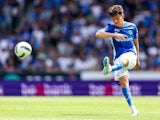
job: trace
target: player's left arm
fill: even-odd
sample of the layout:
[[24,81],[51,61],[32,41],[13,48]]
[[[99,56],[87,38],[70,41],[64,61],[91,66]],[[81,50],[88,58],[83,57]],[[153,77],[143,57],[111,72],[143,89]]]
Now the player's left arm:
[[140,66],[139,53],[139,43],[138,39],[134,39],[134,43],[136,48],[137,54],[137,58],[136,65],[134,69],[138,69]]

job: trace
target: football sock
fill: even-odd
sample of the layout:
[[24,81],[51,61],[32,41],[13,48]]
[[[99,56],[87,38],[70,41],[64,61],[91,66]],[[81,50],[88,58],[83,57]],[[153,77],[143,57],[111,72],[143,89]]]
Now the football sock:
[[124,66],[123,62],[119,62],[117,63],[112,66],[111,65],[111,70],[112,72],[118,70],[122,69]]
[[131,93],[129,87],[125,87],[127,88],[122,88],[122,92],[127,101],[128,105],[130,106],[134,105],[133,104]]

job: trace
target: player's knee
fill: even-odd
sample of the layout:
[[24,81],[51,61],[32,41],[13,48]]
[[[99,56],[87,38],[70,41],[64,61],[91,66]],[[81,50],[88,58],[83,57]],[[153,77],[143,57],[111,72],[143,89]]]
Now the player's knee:
[[129,60],[128,59],[124,59],[120,61],[123,62],[123,63],[126,68],[129,64]]
[[128,77],[126,76],[121,76],[123,77],[119,78],[121,87],[124,88],[124,87],[128,87],[129,83],[128,82]]

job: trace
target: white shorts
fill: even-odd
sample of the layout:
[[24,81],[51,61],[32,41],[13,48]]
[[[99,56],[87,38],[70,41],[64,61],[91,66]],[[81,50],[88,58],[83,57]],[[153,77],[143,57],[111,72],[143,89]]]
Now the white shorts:
[[117,80],[121,77],[125,75],[127,75],[129,78],[129,71],[127,70],[130,70],[134,68],[136,64],[136,62],[137,56],[132,52],[128,52],[126,53],[125,53],[121,55],[116,59],[115,58],[114,64],[118,63],[119,61],[123,61],[123,59],[128,59],[129,61],[129,65],[128,66],[116,71],[115,72],[114,70],[115,80]]

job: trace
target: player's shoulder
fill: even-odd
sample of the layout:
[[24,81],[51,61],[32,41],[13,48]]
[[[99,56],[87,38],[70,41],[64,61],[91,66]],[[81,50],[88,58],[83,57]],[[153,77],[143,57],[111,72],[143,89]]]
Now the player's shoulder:
[[108,32],[113,32],[113,31],[115,27],[116,26],[112,23],[108,23],[105,28],[105,31]]
[[125,26],[130,27],[137,27],[135,23],[134,25],[134,23],[125,21]]
[[112,23],[109,23],[105,26],[111,27],[115,27],[116,26]]

